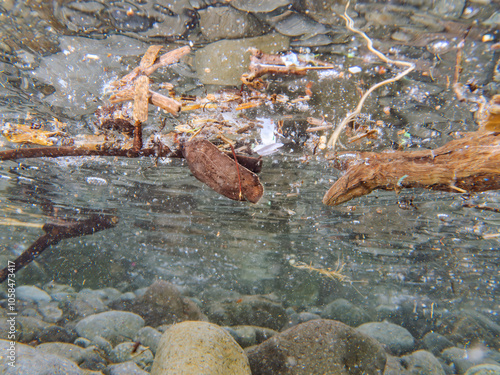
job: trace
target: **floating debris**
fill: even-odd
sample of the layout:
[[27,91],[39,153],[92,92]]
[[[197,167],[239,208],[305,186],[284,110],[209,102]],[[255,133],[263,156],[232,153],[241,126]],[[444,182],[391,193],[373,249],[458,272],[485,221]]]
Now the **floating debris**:
[[264,190],[257,175],[222,152],[210,142],[206,140],[194,140],[183,143],[183,154],[193,175],[199,180],[204,183],[217,192],[233,200],[244,201],[248,201],[252,203],[257,203],[263,195]]

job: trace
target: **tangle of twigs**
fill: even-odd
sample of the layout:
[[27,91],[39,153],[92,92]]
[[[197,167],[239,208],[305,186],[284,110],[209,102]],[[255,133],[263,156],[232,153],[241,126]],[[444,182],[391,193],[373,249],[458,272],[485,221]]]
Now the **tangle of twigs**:
[[350,3],[348,0],[344,13],[345,14],[340,16],[346,21],[346,28],[351,31],[360,35],[367,41],[367,48],[383,61],[388,64],[392,64],[400,66],[407,67],[404,71],[393,77],[373,85],[369,90],[365,92],[354,111],[348,114],[336,128],[328,142],[328,147],[334,149],[336,143],[342,131],[348,123],[361,113],[361,110],[366,99],[373,91],[384,85],[395,82],[399,80],[415,69],[414,63],[397,60],[392,60],[373,47],[373,41],[363,32],[354,27],[354,20],[346,13]]

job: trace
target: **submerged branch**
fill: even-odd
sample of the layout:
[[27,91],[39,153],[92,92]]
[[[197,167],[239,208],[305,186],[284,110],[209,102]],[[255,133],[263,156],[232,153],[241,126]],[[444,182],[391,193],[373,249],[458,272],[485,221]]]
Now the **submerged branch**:
[[327,205],[337,205],[363,195],[368,194],[375,189],[399,190],[405,188],[412,188],[421,187],[436,190],[465,193],[500,189],[500,132],[475,132],[468,134],[462,138],[448,142],[443,146],[433,150],[419,151],[366,152],[354,153],[350,160],[345,163],[346,173],[336,181],[323,198],[323,203]]
[[9,261],[9,266],[0,271],[0,283],[6,280],[12,269],[16,272],[31,262],[41,254],[46,248],[59,242],[64,239],[92,234],[96,232],[114,227],[118,222],[118,218],[114,216],[110,216],[98,214],[94,214],[89,219],[77,221],[71,220],[61,220],[56,222],[44,224],[42,228],[46,233],[40,237],[12,263]]
[[166,145],[161,148],[145,148],[138,151],[135,151],[131,149],[104,148],[63,146],[59,147],[55,147],[18,148],[18,149],[0,151],[0,161],[5,160],[12,160],[24,158],[53,157],[84,156],[120,156],[134,158],[145,156],[149,156],[166,157],[172,152]]

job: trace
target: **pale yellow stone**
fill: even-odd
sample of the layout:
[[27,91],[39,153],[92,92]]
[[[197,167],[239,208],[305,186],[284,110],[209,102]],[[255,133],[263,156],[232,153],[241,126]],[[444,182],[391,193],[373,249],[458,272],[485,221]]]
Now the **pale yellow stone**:
[[222,375],[226,374],[237,375],[251,375],[248,360],[243,350],[226,330],[215,324],[199,321],[186,321],[170,327],[162,336],[152,368],[151,375],[192,375],[196,374],[211,375]]

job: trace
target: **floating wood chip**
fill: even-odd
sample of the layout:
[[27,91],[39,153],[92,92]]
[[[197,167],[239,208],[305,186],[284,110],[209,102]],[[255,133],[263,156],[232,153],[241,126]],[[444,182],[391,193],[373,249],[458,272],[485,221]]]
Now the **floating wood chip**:
[[193,175],[199,180],[220,194],[225,196],[233,200],[244,201],[248,201],[252,203],[257,203],[263,195],[263,187],[257,175],[232,159],[207,140],[195,140],[184,143],[183,148],[183,154]]
[[176,115],[180,112],[181,108],[181,103],[173,99],[160,94],[153,91],[149,91],[151,103],[156,106],[174,115]]
[[146,52],[142,58],[139,66],[141,70],[143,70],[150,67],[154,64],[157,59],[157,56],[160,51],[163,47],[160,45],[153,45],[148,48]]
[[133,119],[142,123],[147,121],[148,116],[149,90],[149,78],[146,76],[141,76],[137,78],[135,86],[134,102],[133,115]]

